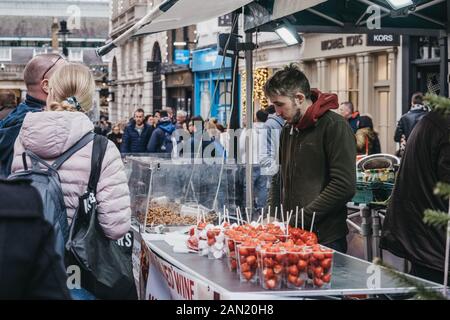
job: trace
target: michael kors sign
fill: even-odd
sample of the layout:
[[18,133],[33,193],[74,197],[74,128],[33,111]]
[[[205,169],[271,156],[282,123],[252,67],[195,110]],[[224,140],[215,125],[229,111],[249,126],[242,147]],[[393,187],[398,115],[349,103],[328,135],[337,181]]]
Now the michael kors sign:
[[322,51],[329,50],[345,48],[346,47],[350,47],[359,46],[363,45],[363,35],[358,35],[354,36],[348,36],[345,38],[343,37],[335,39],[323,41],[321,43],[321,47]]

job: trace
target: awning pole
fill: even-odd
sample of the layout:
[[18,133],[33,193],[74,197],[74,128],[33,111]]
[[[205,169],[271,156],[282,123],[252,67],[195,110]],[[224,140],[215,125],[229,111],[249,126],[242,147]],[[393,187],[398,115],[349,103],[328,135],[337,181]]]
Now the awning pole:
[[[246,77],[246,129],[250,131],[249,139],[249,143],[246,143],[246,206],[253,215],[253,192],[252,175],[253,150],[257,141],[253,141],[253,134],[251,131],[253,127],[253,117],[254,113],[253,98],[253,50],[246,50],[245,53]],[[252,37],[253,33],[249,32],[245,32],[245,42],[250,44],[253,40]]]

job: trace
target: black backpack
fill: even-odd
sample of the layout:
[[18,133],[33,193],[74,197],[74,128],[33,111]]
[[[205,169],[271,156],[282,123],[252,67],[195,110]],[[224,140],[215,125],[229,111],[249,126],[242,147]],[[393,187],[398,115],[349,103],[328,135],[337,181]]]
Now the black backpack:
[[[94,139],[95,133],[89,132],[75,144],[54,161],[51,165],[29,150],[25,150],[22,155],[23,165],[25,170],[10,175],[7,180],[27,180],[31,181],[31,185],[37,189],[42,199],[44,216],[47,221],[54,227],[56,242],[55,241],[56,252],[64,259],[65,245],[68,239],[69,231],[66,208],[65,204],[58,170],[64,162]],[[32,169],[28,169],[27,156],[31,159]]]

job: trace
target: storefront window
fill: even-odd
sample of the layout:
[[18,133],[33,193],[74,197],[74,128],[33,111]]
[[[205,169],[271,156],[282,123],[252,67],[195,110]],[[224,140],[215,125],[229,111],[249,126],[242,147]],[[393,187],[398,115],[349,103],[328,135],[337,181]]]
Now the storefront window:
[[390,65],[387,54],[381,54],[376,56],[376,72],[377,76],[376,80],[379,81],[385,81],[390,79]]
[[348,57],[346,58],[331,59],[329,62],[330,80],[330,92],[337,94],[340,102],[351,101],[354,105],[357,110],[358,108],[358,67],[355,57]]

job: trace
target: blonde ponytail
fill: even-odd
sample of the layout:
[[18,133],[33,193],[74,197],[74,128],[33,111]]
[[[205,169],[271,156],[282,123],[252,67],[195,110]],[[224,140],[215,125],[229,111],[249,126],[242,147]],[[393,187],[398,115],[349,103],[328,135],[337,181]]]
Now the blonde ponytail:
[[49,81],[49,86],[50,90],[49,94],[51,102],[48,104],[47,109],[51,111],[77,111],[77,107],[73,102],[67,101],[69,98],[74,97],[80,108],[79,111],[88,112],[92,106],[95,89],[95,80],[89,68],[82,64],[76,63],[66,63],[56,70]]
[[77,111],[75,107],[67,101],[65,100],[61,102],[57,102],[55,101],[51,103],[47,107],[48,110],[51,111]]

